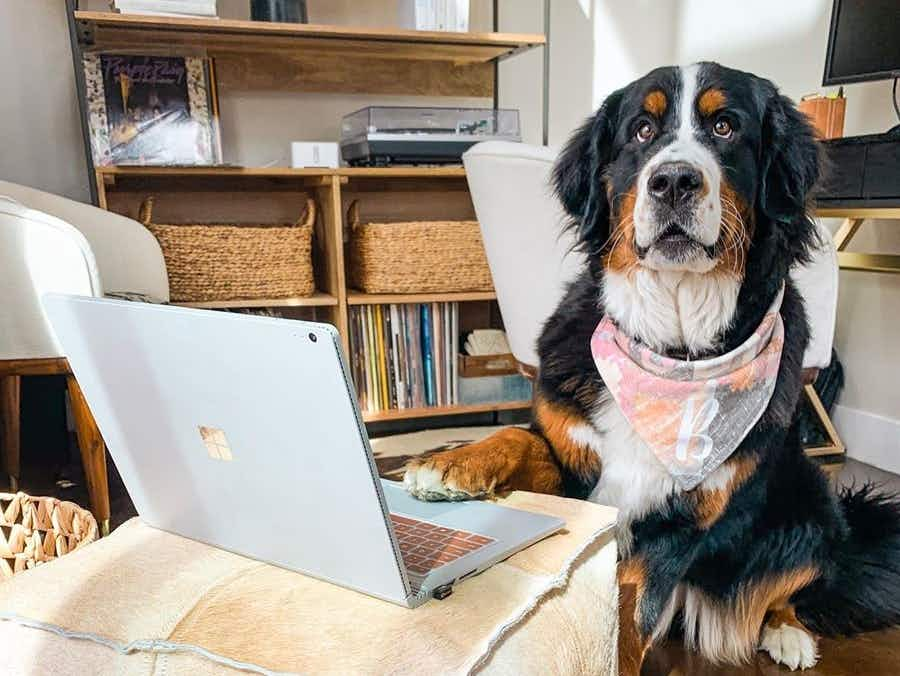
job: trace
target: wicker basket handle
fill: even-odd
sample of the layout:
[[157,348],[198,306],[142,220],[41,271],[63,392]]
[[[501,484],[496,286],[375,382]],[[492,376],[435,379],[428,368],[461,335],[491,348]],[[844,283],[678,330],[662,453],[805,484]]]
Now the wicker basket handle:
[[147,196],[142,202],[139,207],[139,222],[146,226],[148,226],[152,221],[152,216],[154,201],[154,196]]
[[310,226],[315,223],[316,213],[316,205],[314,200],[310,198],[307,198],[305,204],[304,209],[294,225],[301,226]]
[[347,217],[347,222],[350,226],[351,230],[355,230],[360,224],[360,215],[359,200],[353,200],[348,208]]

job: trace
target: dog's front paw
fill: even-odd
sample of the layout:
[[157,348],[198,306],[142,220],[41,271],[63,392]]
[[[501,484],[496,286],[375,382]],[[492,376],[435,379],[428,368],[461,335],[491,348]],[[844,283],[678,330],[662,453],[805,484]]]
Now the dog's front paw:
[[802,628],[785,623],[777,627],[763,626],[760,642],[760,648],[768,653],[774,662],[785,665],[792,670],[809,668],[815,665],[818,659],[817,642],[814,636]]
[[487,497],[493,493],[494,483],[485,473],[480,471],[483,463],[471,462],[471,458],[461,457],[457,450],[441,453],[425,459],[411,461],[406,468],[403,481],[408,492],[420,500],[433,501],[455,501],[475,499]]

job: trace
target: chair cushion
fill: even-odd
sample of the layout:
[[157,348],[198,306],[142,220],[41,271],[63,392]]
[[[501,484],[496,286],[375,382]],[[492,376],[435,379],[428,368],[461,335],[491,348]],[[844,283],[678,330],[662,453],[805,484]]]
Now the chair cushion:
[[89,243],[95,257],[104,289],[108,291],[139,293],[169,301],[168,280],[162,252],[156,239],[146,228],[130,218],[86,204],[21,185],[0,181],[0,195],[11,198],[30,208],[50,214],[70,224],[80,232]]

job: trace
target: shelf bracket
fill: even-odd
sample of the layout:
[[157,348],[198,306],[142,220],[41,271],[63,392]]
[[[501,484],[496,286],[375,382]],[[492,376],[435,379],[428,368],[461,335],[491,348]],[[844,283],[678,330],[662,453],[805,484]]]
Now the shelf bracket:
[[93,24],[87,21],[79,20],[75,24],[77,39],[78,43],[83,47],[92,47],[96,44],[95,37],[95,28]]

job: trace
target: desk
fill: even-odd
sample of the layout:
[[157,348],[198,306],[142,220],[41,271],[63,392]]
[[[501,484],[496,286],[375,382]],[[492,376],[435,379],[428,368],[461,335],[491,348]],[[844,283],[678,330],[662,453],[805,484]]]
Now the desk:
[[849,252],[845,250],[864,221],[868,219],[877,219],[900,220],[900,207],[825,207],[816,209],[815,216],[823,218],[844,218],[845,220],[834,235],[834,241],[840,269],[888,273],[900,273],[900,255]]

